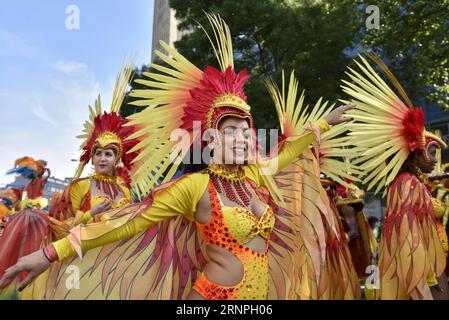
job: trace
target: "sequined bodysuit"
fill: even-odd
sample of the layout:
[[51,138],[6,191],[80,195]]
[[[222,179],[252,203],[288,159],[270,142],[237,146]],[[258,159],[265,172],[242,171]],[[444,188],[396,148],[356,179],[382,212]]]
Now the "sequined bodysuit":
[[244,269],[242,281],[234,286],[225,286],[214,283],[207,279],[203,272],[198,280],[194,284],[193,289],[195,290],[206,299],[267,299],[268,295],[268,243],[265,251],[261,253],[253,250],[245,246],[245,243],[260,235],[268,242],[270,234],[274,227],[275,218],[272,209],[267,205],[261,217],[257,217],[247,209],[239,207],[228,207],[223,205],[212,182],[209,182],[208,189],[210,197],[212,213],[212,217],[211,221],[205,224],[196,223],[204,239],[208,244],[221,247],[231,252],[238,258]]

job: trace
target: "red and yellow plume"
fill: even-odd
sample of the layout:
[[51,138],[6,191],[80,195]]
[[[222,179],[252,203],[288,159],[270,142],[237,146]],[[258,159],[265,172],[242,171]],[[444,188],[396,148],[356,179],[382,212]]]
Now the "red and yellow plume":
[[[139,161],[143,164],[136,170],[133,180],[137,181],[137,190],[133,190],[141,197],[145,196],[157,183],[163,183],[172,179],[182,161],[190,151],[192,144],[198,142],[205,129],[216,128],[220,119],[227,115],[231,115],[248,119],[252,125],[250,108],[246,102],[246,97],[242,88],[248,78],[245,69],[237,73],[234,69],[232,40],[229,28],[219,15],[205,13],[212,27],[215,41],[206,33],[212,44],[221,70],[211,67],[207,67],[204,72],[199,69],[173,48],[160,40],[161,47],[167,52],[155,51],[155,55],[168,66],[163,66],[154,62],[150,66],[158,72],[143,73],[149,80],[136,80],[139,84],[146,85],[146,89],[134,90],[130,95],[139,99],[131,104],[147,107],[146,109],[129,117],[130,121],[129,125],[141,127],[130,139],[140,138],[141,142],[133,148],[131,152],[139,151],[139,154],[134,161]],[[180,132],[182,142],[178,141]],[[174,133],[178,138],[173,138]]]
[[396,176],[410,153],[416,150],[421,150],[426,152],[429,145],[434,143],[441,148],[447,146],[440,138],[426,131],[424,125],[424,115],[421,108],[414,108],[402,87],[388,68],[376,55],[368,54],[369,58],[375,62],[390,80],[405,101],[405,104],[378,74],[363,56],[359,55],[359,61],[354,60],[358,68],[357,71],[349,67],[346,73],[353,82],[343,80],[342,89],[353,99],[348,103],[355,104],[358,108],[347,113],[356,120],[348,126],[350,130],[350,143],[355,146],[354,150],[355,164],[359,164],[364,176],[363,183],[367,184],[367,191],[376,186],[375,193],[379,192],[383,187],[390,184]]
[[94,107],[89,106],[90,115],[88,120],[84,123],[83,133],[77,137],[83,140],[80,148],[82,152],[80,159],[80,163],[75,174],[75,178],[79,178],[85,166],[91,158],[94,151],[97,147],[106,148],[111,148],[116,151],[118,168],[123,166],[126,171],[131,170],[133,161],[138,154],[134,152],[128,152],[140,141],[133,139],[126,139],[138,129],[132,126],[125,126],[129,121],[123,118],[118,114],[121,105],[125,96],[129,81],[132,75],[132,67],[131,62],[128,62],[121,72],[118,74],[114,89],[110,111],[102,113],[100,94],[95,102]]

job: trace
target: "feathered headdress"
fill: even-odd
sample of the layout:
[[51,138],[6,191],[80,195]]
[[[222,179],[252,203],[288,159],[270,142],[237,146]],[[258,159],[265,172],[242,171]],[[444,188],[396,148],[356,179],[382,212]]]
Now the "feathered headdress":
[[7,171],[7,174],[13,174],[17,173],[28,179],[34,179],[38,174],[38,172],[43,172],[47,164],[47,162],[43,160],[34,160],[32,157],[26,156],[16,160],[13,168]]
[[[244,84],[249,77],[244,70],[238,72],[234,71],[232,40],[228,26],[218,15],[205,13],[213,28],[215,43],[206,32],[220,65],[220,70],[208,66],[203,72],[191,63],[177,51],[162,41],[159,42],[166,52],[155,51],[155,53],[168,67],[153,63],[151,67],[159,72],[143,73],[151,80],[137,80],[135,81],[148,87],[147,89],[134,90],[130,95],[140,99],[130,103],[139,106],[146,106],[146,109],[129,117],[130,121],[129,125],[142,127],[129,139],[141,139],[140,143],[133,148],[130,152],[141,151],[134,161],[142,161],[133,178],[138,184],[138,190],[134,190],[142,197],[158,183],[169,181],[175,174],[181,161],[185,158],[194,143],[199,143],[205,130],[217,127],[220,120],[229,115],[247,119],[251,127],[253,122],[243,89]],[[171,136],[181,129],[185,129],[182,144]]]
[[2,192],[0,192],[0,201],[6,205],[6,206],[11,208],[20,200],[19,195],[17,192],[10,188],[9,188]]
[[358,188],[351,180],[347,180],[347,186],[338,185],[336,188],[337,193],[337,197],[336,202],[337,206],[346,205],[363,207],[364,203],[365,193],[362,189]]
[[402,87],[386,65],[376,56],[372,54],[366,56],[376,63],[397,89],[405,103],[401,100],[377,73],[364,57],[359,55],[360,62],[354,60],[360,71],[350,68],[346,73],[354,83],[344,80],[343,91],[352,97],[351,103],[356,105],[358,109],[348,112],[356,121],[348,125],[350,129],[351,144],[357,147],[352,150],[357,158],[354,164],[361,164],[360,168],[364,175],[363,183],[368,184],[367,191],[377,185],[375,192],[379,192],[383,187],[391,183],[398,173],[410,153],[416,150],[422,150],[426,156],[430,146],[435,145],[441,148],[447,147],[445,143],[437,136],[425,130],[424,123],[424,115],[421,107],[415,109]]
[[89,106],[90,115],[89,119],[84,124],[83,134],[77,137],[84,140],[81,145],[82,154],[80,158],[80,163],[75,174],[75,178],[79,178],[85,166],[91,158],[96,148],[110,148],[116,151],[117,158],[116,169],[120,171],[122,167],[127,172],[131,169],[133,160],[138,154],[134,152],[129,152],[139,141],[135,139],[126,139],[138,129],[132,126],[125,126],[129,121],[122,118],[118,112],[125,96],[128,84],[132,74],[131,62],[129,62],[118,75],[116,81],[114,89],[111,107],[109,112],[102,112],[100,94],[95,102],[94,107]]

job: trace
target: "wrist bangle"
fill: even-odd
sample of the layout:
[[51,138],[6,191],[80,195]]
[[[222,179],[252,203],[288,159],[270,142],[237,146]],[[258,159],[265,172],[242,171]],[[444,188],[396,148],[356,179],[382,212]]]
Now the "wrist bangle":
[[56,252],[54,248],[51,244],[50,244],[43,248],[43,251],[45,257],[46,257],[48,261],[52,263],[53,262],[59,259]]

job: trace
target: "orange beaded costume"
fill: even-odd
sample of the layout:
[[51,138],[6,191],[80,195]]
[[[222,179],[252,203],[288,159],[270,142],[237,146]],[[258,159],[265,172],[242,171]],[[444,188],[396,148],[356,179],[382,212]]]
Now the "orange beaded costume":
[[[196,223],[203,237],[208,244],[214,244],[232,252],[240,261],[244,270],[244,274],[241,281],[238,285],[231,287],[226,287],[213,283],[208,280],[203,272],[195,283],[193,288],[205,298],[209,300],[238,299],[248,300],[251,299],[263,300],[268,298],[269,277],[268,276],[268,242],[270,234],[274,227],[274,213],[268,204],[265,210],[261,217],[257,217],[247,209],[236,207],[225,207],[222,203],[212,182],[209,182],[208,187],[211,202],[212,218],[210,222],[206,224]],[[267,242],[267,246],[266,251],[261,253],[244,246],[244,244],[258,235],[261,235]]]

